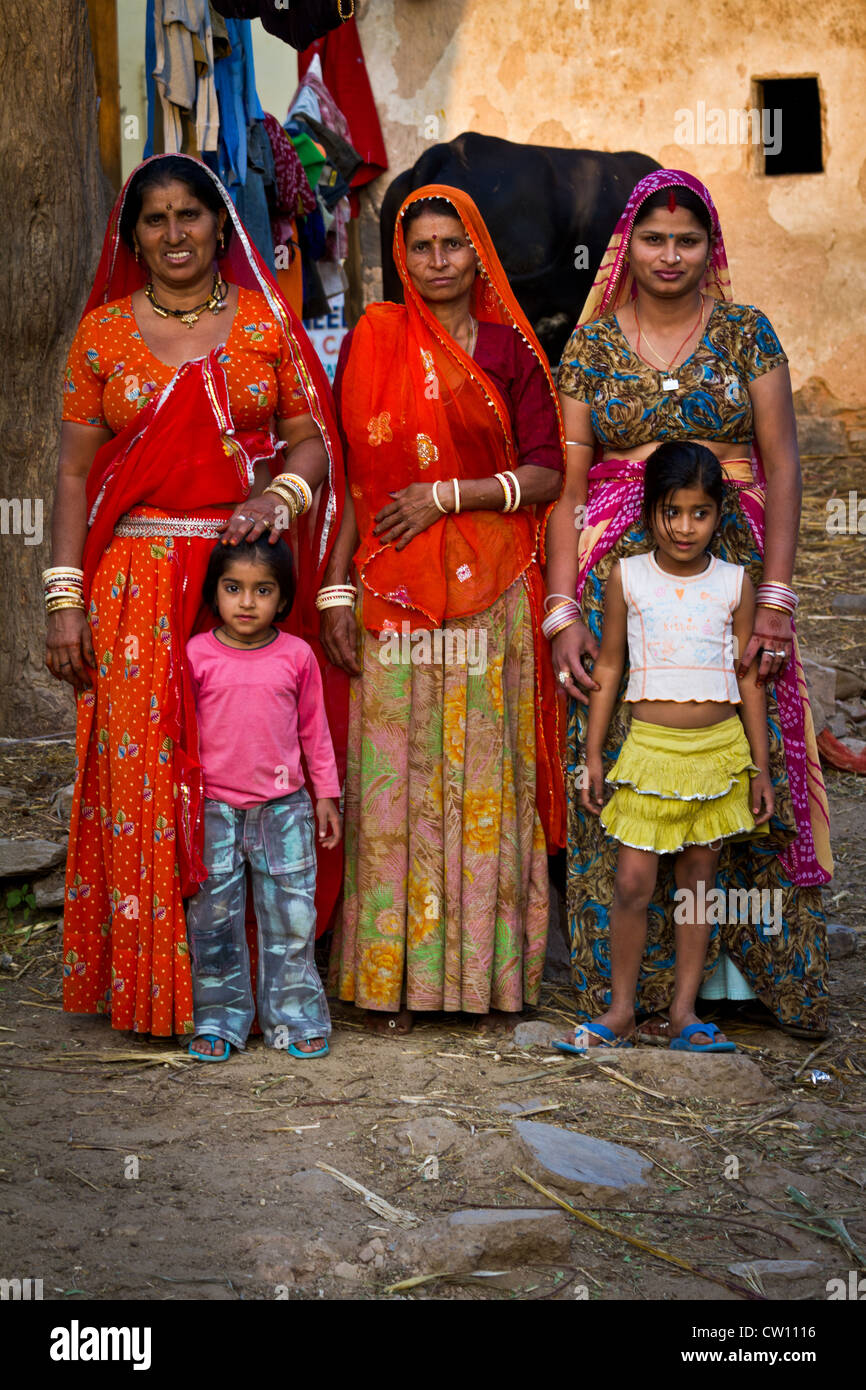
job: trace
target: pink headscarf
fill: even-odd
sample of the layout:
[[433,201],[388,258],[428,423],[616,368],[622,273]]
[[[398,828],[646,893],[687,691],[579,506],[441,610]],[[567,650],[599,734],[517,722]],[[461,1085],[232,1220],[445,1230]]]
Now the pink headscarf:
[[712,224],[709,261],[701,286],[701,291],[726,302],[732,302],[732,292],[727,259],[717,211],[707,188],[693,176],[682,170],[664,169],[651,172],[637,183],[619,220],[600,264],[597,275],[578,320],[579,324],[584,324],[615,310],[637,295],[634,280],[628,261],[630,241],[638,211],[646,200],[662,189],[686,188],[699,197],[707,208]]

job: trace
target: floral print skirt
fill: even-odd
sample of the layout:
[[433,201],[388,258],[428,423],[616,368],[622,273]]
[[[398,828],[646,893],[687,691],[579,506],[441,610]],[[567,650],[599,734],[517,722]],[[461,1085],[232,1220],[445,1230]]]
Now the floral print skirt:
[[[71,818],[64,915],[63,1007],[67,1011],[110,1015],[113,1027],[164,1036],[193,1032],[193,1002],[185,917],[178,870],[173,744],[160,727],[172,662],[177,660],[200,604],[200,575],[214,541],[195,538],[127,538],[114,536],[93,579],[89,615],[97,664],[93,690],[78,696],[75,792]],[[192,579],[186,614],[173,612],[177,565]]]
[[343,909],[335,931],[330,968],[330,992],[369,1010],[398,1011],[403,1002],[412,1011],[515,1012],[538,1001],[545,956],[548,916],[548,873],[545,840],[535,801],[535,657],[531,619],[522,583],[519,579],[484,613],[446,624],[440,639],[377,637],[359,626],[363,675],[351,682],[345,817],[346,861]]

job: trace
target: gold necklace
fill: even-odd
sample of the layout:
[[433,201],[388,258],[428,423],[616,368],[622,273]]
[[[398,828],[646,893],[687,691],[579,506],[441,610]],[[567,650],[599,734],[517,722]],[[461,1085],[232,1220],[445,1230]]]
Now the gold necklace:
[[672,365],[677,357],[696,330],[700,331],[703,327],[704,302],[702,293],[700,299],[700,312],[698,322],[694,324],[667,362],[650,341],[647,335],[642,333],[638,315],[637,299],[634,304],[634,311],[638,335],[637,350],[639,357],[641,354],[641,345],[642,339],[657,358],[663,365],[667,375],[663,376],[662,387],[664,391],[676,390],[679,386],[679,379],[671,375]]
[[148,280],[144,287],[145,295],[158,315],[165,318],[170,317],[176,318],[191,328],[206,309],[215,314],[224,309],[228,290],[228,286],[217,269],[215,276],[213,287],[207,299],[190,310],[172,309],[160,304],[155,297],[152,281]]

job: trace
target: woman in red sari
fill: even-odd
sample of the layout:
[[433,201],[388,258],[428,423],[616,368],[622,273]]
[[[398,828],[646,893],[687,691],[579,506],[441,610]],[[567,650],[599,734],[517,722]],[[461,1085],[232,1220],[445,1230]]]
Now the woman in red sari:
[[[405,288],[405,305],[371,304],[343,348],[335,387],[346,445],[349,492],[342,527],[324,580],[322,639],[330,659],[352,674],[346,797],[346,871],[343,908],[331,955],[331,989],[367,1010],[374,1031],[408,1032],[413,1011],[516,1012],[539,997],[549,912],[546,847],[562,843],[564,806],[555,687],[540,631],[543,594],[538,562],[546,509],[559,493],[564,458],[555,392],[543,353],[513,296],[478,209],[456,188],[426,186],[407,199],[398,215],[393,253]],[[351,572],[357,577],[357,605],[346,581]]]
[[313,505],[291,526],[300,582],[294,622],[309,637],[316,616],[312,603],[338,516],[341,469],[327,381],[297,319],[284,303],[218,180],[203,164],[186,156],[159,156],[138,167],[122,191],[111,216],[96,281],[68,358],[50,570],[46,572],[49,670],[72,685],[78,697],[77,755],[64,914],[64,1009],[110,1015],[113,1027],[160,1035],[194,1033],[184,902],[206,875],[201,861],[202,793],[196,730],[183,652],[190,636],[214,620],[201,606],[201,580],[215,539],[234,544],[287,524],[287,495],[265,491],[273,475],[288,468],[314,493]]

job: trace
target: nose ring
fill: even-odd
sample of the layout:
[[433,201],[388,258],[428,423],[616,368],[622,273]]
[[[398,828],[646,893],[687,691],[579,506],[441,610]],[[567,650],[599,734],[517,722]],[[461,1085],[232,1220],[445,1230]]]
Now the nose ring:
[[681,257],[678,253],[675,257],[675,261],[678,262],[681,260]]

